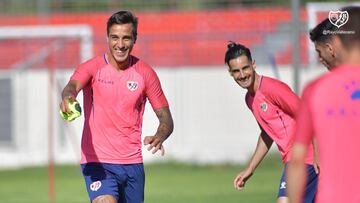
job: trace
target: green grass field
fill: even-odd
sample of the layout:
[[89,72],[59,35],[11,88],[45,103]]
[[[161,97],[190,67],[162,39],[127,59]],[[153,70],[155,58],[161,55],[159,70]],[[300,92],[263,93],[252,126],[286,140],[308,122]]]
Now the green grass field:
[[[175,163],[159,164],[145,164],[146,176],[145,203],[217,203],[221,202],[228,203],[242,202],[247,203],[252,203],[275,202],[278,184],[282,169],[281,162],[278,156],[272,156],[266,158],[246,185],[245,190],[240,192],[235,190],[232,185],[233,179],[244,166],[224,165],[210,165],[204,166]],[[33,167],[16,170],[0,170],[0,203],[48,203],[48,180],[46,167]],[[56,178],[56,203],[83,203],[88,202],[86,191],[80,171],[79,166],[57,166],[55,170]]]

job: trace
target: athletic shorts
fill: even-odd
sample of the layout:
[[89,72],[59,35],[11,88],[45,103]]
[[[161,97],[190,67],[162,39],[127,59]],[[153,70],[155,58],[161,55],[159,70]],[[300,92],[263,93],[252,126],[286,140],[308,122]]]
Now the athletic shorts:
[[[307,172],[307,180],[304,199],[304,203],[314,203],[316,195],[318,178],[318,174],[316,174],[314,167],[311,165],[307,164],[306,166]],[[278,197],[286,197],[286,176],[287,164],[285,164],[285,167],[281,178],[280,183],[278,194]]]
[[90,200],[93,201],[97,196],[104,195],[112,195],[117,199],[119,203],[144,203],[144,189],[145,179],[144,168],[142,163],[138,164],[119,164],[97,163],[87,163],[85,164],[81,164],[81,166]]

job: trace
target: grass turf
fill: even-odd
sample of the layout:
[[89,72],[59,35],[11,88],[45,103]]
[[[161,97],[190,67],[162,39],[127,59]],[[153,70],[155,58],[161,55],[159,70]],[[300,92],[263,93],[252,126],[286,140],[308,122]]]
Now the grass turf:
[[[248,182],[244,190],[240,192],[233,188],[233,179],[242,168],[243,170],[243,166],[226,165],[193,165],[180,163],[150,164],[145,165],[146,176],[145,203],[216,203],[221,202],[232,203],[239,202],[252,203],[275,202],[282,168],[280,160],[278,156],[272,156],[265,159],[252,177]],[[32,167],[15,170],[0,170],[0,202],[9,203],[48,203],[48,179],[46,167]],[[79,166],[56,166],[55,172],[56,182],[56,203],[80,203],[89,202]]]

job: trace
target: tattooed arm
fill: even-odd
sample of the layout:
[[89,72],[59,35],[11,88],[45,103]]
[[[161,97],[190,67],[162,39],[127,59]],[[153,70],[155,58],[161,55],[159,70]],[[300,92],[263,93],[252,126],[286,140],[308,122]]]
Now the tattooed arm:
[[170,136],[173,131],[173,121],[169,107],[166,107],[158,109],[155,112],[157,117],[159,120],[159,125],[157,131],[154,136],[146,136],[144,139],[144,143],[145,145],[149,145],[147,149],[148,149],[148,151],[154,150],[151,152],[154,154],[159,150],[161,151],[161,155],[164,155],[165,152],[162,143]]

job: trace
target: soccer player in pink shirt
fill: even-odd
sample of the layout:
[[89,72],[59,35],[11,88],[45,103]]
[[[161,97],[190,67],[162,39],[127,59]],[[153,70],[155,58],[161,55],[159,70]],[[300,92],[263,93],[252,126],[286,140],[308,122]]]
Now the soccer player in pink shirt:
[[[348,13],[348,21],[342,26],[334,30],[332,37],[336,42],[342,51],[341,56],[336,59],[337,66],[328,66],[330,71],[312,82],[305,87],[297,117],[297,122],[292,157],[289,165],[288,176],[288,190],[291,203],[297,203],[301,202],[303,198],[305,170],[304,161],[308,144],[314,136],[318,142],[319,158],[321,169],[319,175],[319,179],[318,192],[316,198],[316,203],[360,203],[360,195],[358,185],[360,181],[359,170],[360,172],[360,162],[358,157],[360,153],[360,42],[360,7],[346,7],[341,10]],[[313,42],[322,35],[324,27],[320,25],[315,28],[312,32]]]
[[[285,165],[279,188],[277,203],[286,203],[288,200],[286,192],[286,184],[285,173],[287,165],[291,155],[290,152],[293,140],[293,132],[295,128],[295,113],[298,109],[299,99],[295,93],[283,82],[264,76],[257,74],[255,70],[256,65],[251,56],[250,50],[246,47],[231,41],[228,45],[228,49],[225,55],[225,62],[229,68],[229,72],[237,84],[248,91],[245,98],[247,106],[250,109],[259,125],[261,132],[259,136],[257,146],[253,155],[246,169],[240,172],[234,180],[234,187],[239,190],[243,189],[247,180],[251,177],[255,170],[269,150],[273,142],[275,142],[281,154],[283,163]],[[306,198],[304,202],[309,203],[313,202],[316,193],[317,183],[317,173],[313,161],[313,148],[311,143],[309,149],[306,155],[306,159],[308,175],[307,181]]]
[[121,202],[132,203],[144,203],[144,189],[145,179],[142,154],[142,144],[141,137],[143,116],[146,100],[148,99],[159,121],[159,125],[155,135],[144,137],[144,145],[149,145],[147,149],[155,153],[160,150],[164,154],[163,143],[173,131],[173,122],[168,103],[160,84],[159,78],[153,69],[144,62],[130,54],[136,41],[138,19],[129,11],[119,11],[109,18],[107,24],[107,39],[109,50],[104,55],[95,57],[79,65],[71,77],[69,82],[63,90],[60,107],[63,112],[69,112],[68,105],[69,100],[75,100],[79,91],[83,90],[85,120],[83,130],[81,148],[81,166],[90,200],[94,203],[106,202],[111,203]]

